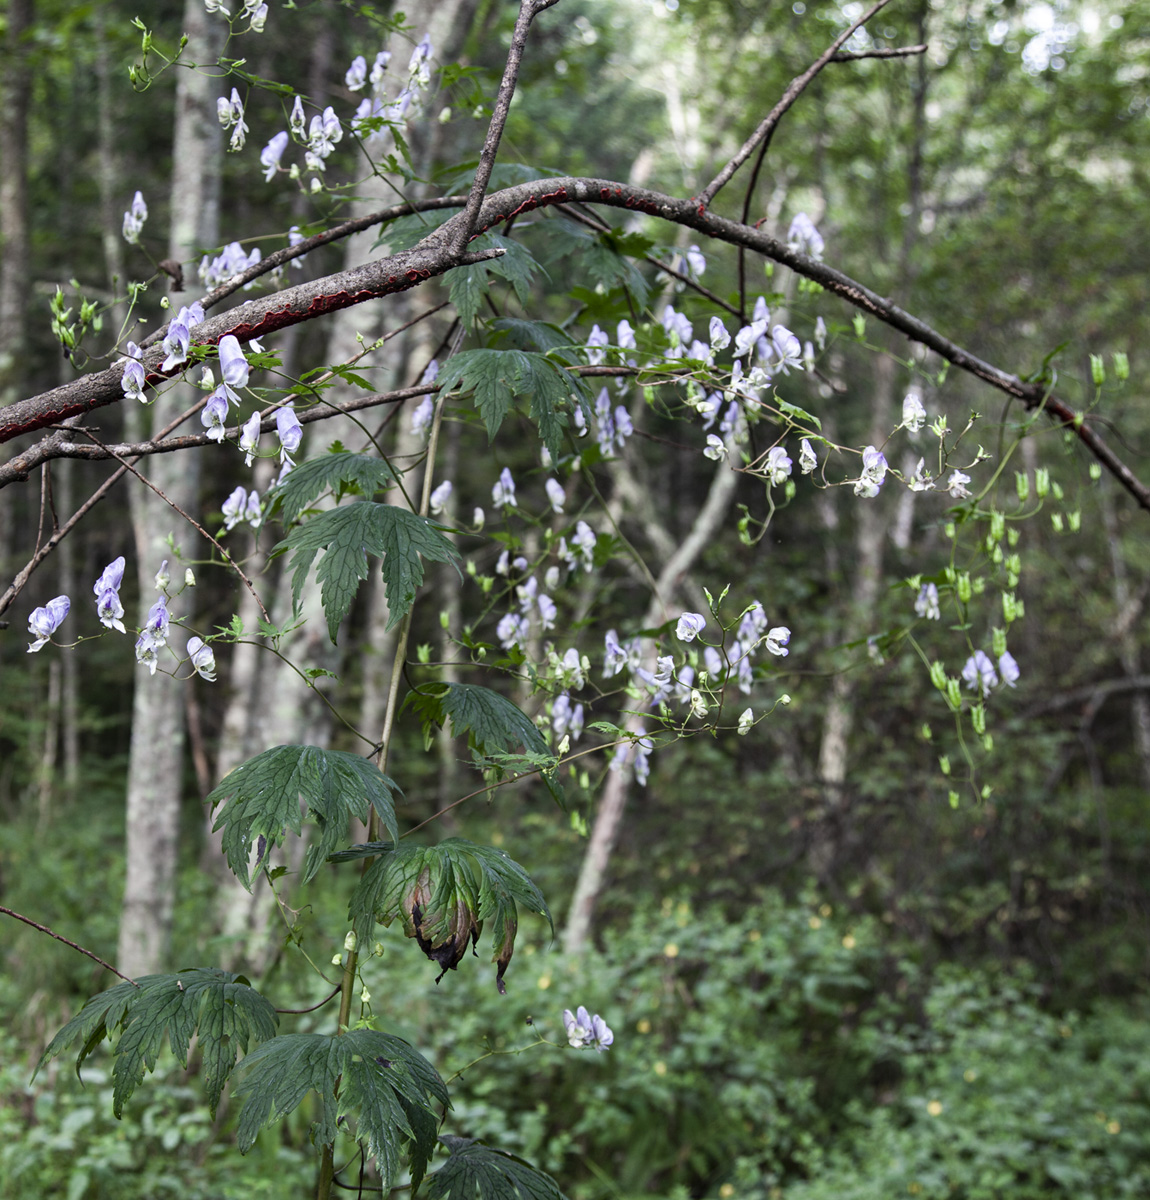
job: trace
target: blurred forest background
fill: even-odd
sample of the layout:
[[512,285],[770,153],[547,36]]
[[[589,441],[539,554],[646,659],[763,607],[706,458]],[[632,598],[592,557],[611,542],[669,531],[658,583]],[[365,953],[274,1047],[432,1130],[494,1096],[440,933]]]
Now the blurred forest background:
[[[505,998],[471,961],[435,988],[430,967],[395,937],[366,971],[386,1018],[449,1075],[485,1053],[529,1042],[528,1017],[559,1040],[559,1010],[584,1002],[616,1030],[609,1054],[498,1053],[454,1081],[454,1128],[530,1158],[577,1200],[617,1197],[1129,1197],[1150,1195],[1150,674],[1143,647],[1150,594],[1150,516],[1090,464],[1074,437],[1039,421],[1003,478],[1048,469],[1065,504],[1019,525],[1025,619],[1011,629],[1019,686],[995,699],[989,799],[951,804],[939,761],[949,717],[921,662],[896,635],[915,619],[906,576],[946,565],[945,504],[891,486],[866,506],[841,489],[802,488],[752,551],[729,528],[708,545],[694,576],[716,592],[729,582],[795,633],[776,683],[792,700],[747,736],[695,737],[653,756],[647,788],[633,788],[584,949],[567,953],[539,922],[525,922]],[[1145,401],[1150,143],[1150,4],[899,0],[868,28],[875,43],[930,46],[917,58],[833,64],[777,129],[749,214],[782,237],[796,211],[815,218],[830,262],[1005,370],[1034,373],[1053,350],[1060,394],[1091,414],[1141,478],[1150,478],[1150,416]],[[156,232],[168,227],[176,73],[134,96],[126,68],[138,56],[137,5],[9,0],[4,12],[0,205],[7,290],[0,318],[0,396],[6,404],[75,377],[48,327],[54,290],[110,301],[112,282],[153,272],[120,234],[123,213],[140,188]],[[861,5],[723,0],[566,0],[536,23],[500,161],[694,194]],[[80,604],[107,561],[126,553],[125,608],[137,584],[127,484],[120,484],[35,574],[0,639],[0,901],[118,962],[134,691],[152,683],[115,637],[26,656],[26,613],[61,592]],[[306,1105],[238,1157],[226,1103],[212,1122],[185,1072],[165,1061],[115,1122],[99,1056],[79,1084],[63,1062],[28,1082],[43,1044],[107,978],[91,961],[9,920],[0,925],[0,1185],[3,1195],[145,1198],[306,1195],[312,1172]],[[355,748],[314,697],[236,649],[220,652],[220,681],[183,683],[187,738],[168,788],[181,807],[176,904],[163,967],[240,964],[280,1006],[302,1008],[318,999],[275,912],[240,909],[204,820],[203,797],[239,760],[282,740]],[[494,0],[411,1],[407,47],[432,27],[437,63],[461,62],[408,131],[425,192],[450,187],[483,138],[474,89],[493,95],[516,6]],[[859,446],[898,423],[909,344],[869,322],[866,350],[853,335],[849,308],[748,257],[749,292],[782,292],[793,313],[824,317],[833,335],[819,374],[788,381],[790,399],[820,416],[828,436]],[[536,786],[513,786],[457,808],[440,830],[502,845],[533,874],[563,925],[607,768],[605,753],[586,757],[566,815]],[[257,150],[284,122],[274,94],[252,91],[248,150],[220,158],[211,248],[239,237],[275,249],[293,224],[308,232],[399,198],[372,181],[352,202],[263,181]],[[369,7],[302,2],[272,8],[265,32],[232,49],[256,76],[292,80],[318,104],[351,111],[347,65],[383,45]],[[625,472],[603,462],[589,470],[606,499],[626,501],[623,533],[642,549],[684,537],[706,496],[710,464],[655,421],[626,447]],[[379,615],[366,592],[335,648],[314,616],[296,652],[331,673],[326,694],[375,729],[381,704]],[[499,283],[488,314],[566,321],[574,287],[583,335],[629,314],[568,251],[525,305]],[[409,826],[463,794],[466,748],[409,731],[391,757]],[[458,514],[489,502],[496,464],[529,479],[529,452],[460,424],[447,434]],[[979,412],[978,439],[991,446],[1023,418],[997,395],[953,371],[921,396],[956,429]],[[38,483],[0,494],[0,584],[6,586],[37,545]],[[380,389],[416,381],[454,316],[448,309],[364,367]],[[279,350],[297,373],[354,352],[356,325],[314,322],[285,334]],[[236,455],[200,455],[192,506],[219,533],[222,501],[241,482]],[[342,945],[347,896],[323,874],[295,920],[313,936]],[[229,577],[196,566],[199,626],[222,625],[245,601]],[[56,509],[69,514],[110,472],[109,464],[73,461],[53,467]],[[595,620],[633,634],[646,597],[621,569]],[[418,607],[414,642],[440,654],[439,611],[461,602],[445,571],[435,601]],[[710,244],[702,282],[725,297],[738,285],[735,250]],[[352,313],[368,338],[398,325],[411,294]],[[154,0],[142,16],[168,45],[184,16],[175,0]],[[259,574],[277,534],[240,529],[231,540]],[[640,259],[652,309],[693,300]],[[98,414],[102,437],[127,438],[136,416],[110,406]],[[344,248],[309,254],[307,277],[340,269]],[[408,412],[380,433],[403,456]],[[691,239],[640,221],[669,252]],[[760,505],[762,484],[744,480],[735,504]],[[1117,386],[1113,353],[1129,354],[1131,382]],[[449,299],[434,281],[417,294],[421,306]],[[189,563],[203,556],[190,533],[175,532]],[[154,282],[143,304],[154,321],[165,285]],[[1098,397],[1089,354],[1107,364]],[[313,453],[339,435],[317,424]],[[946,631],[918,627],[926,652]],[[115,320],[90,345],[111,346]]]

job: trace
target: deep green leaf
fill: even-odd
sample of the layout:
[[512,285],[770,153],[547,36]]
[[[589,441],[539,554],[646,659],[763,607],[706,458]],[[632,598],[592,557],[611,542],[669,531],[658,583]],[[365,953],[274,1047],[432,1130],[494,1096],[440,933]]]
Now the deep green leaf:
[[353,491],[369,498],[390,484],[396,478],[389,465],[378,457],[341,451],[321,455],[298,464],[269,495],[269,503],[281,505],[284,524],[290,525],[313,500],[328,489],[336,490],[338,496]]
[[440,964],[443,973],[458,966],[470,944],[477,944],[485,922],[492,920],[493,961],[498,964],[497,985],[503,991],[503,976],[512,956],[517,927],[519,905],[546,918],[553,931],[551,915],[542,893],[520,865],[502,850],[451,837],[431,847],[406,844],[374,843],[332,855],[333,862],[378,855],[365,872],[350,901],[349,916],[360,937],[369,938],[373,920],[388,925],[400,917],[407,935],[416,939],[428,958]]
[[238,1148],[246,1154],[262,1128],[297,1108],[310,1091],[320,1097],[320,1113],[313,1136],[319,1144],[332,1145],[341,1122],[355,1120],[355,1136],[376,1161],[387,1186],[395,1179],[405,1152],[416,1187],[431,1155],[440,1118],[435,1105],[449,1106],[447,1087],[430,1063],[401,1038],[362,1028],[339,1035],[295,1034],[272,1038],[247,1057],[235,1077],[235,1094],[244,1097],[237,1133]]
[[223,848],[230,867],[244,885],[250,888],[249,863],[252,848],[262,836],[269,844],[280,845],[288,829],[299,835],[305,817],[299,801],[306,804],[306,816],[319,830],[318,842],[309,847],[304,869],[304,881],[311,879],[345,835],[350,817],[366,820],[373,807],[390,836],[398,837],[393,798],[397,785],[371,762],[355,754],[301,745],[285,745],[263,752],[230,772],[207,798],[212,808],[227,801],[212,830],[224,829]]
[[477,1139],[444,1136],[439,1138],[449,1151],[449,1156],[445,1163],[428,1178],[428,1200],[563,1200],[561,1191],[553,1179],[517,1156],[494,1149]]
[[275,1037],[278,1019],[271,1003],[249,986],[245,977],[210,968],[197,968],[172,974],[146,975],[133,983],[124,982],[90,999],[79,1013],[56,1034],[41,1057],[36,1071],[82,1037],[83,1042],[77,1057],[77,1069],[102,1041],[116,1037],[113,1071],[113,1109],[117,1119],[146,1072],[154,1071],[165,1034],[173,1053],[186,1068],[190,1041],[194,1033],[203,1056],[203,1081],[213,1115],[224,1084],[234,1068],[239,1052],[246,1052],[249,1042],[259,1043]]
[[322,512],[291,532],[275,549],[292,551],[292,589],[297,612],[304,583],[318,550],[326,551],[316,574],[321,584],[321,599],[333,643],[340,623],[350,609],[360,583],[368,576],[368,553],[380,558],[389,612],[387,630],[395,627],[411,606],[424,577],[424,559],[449,563],[457,557],[456,549],[433,522],[399,506],[363,501]]
[[519,350],[476,349],[456,355],[442,369],[438,378],[441,389],[448,391],[459,385],[473,392],[476,407],[484,421],[490,438],[494,437],[517,396],[530,397],[530,414],[539,426],[540,433],[553,456],[560,455],[562,434],[567,424],[574,397],[587,396],[582,381],[541,354]]
[[553,350],[573,347],[571,337],[556,325],[544,322],[523,320],[515,318],[500,318],[490,323],[496,337],[506,341],[508,348],[540,352],[545,354]]

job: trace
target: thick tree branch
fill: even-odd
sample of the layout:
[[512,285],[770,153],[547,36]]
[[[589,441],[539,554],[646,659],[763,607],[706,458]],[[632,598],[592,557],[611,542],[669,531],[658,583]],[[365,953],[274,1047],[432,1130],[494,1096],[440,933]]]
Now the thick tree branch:
[[[1040,408],[1069,428],[1137,501],[1150,512],[1150,489],[1123,463],[1089,422],[1039,383],[1025,381],[977,357],[918,318],[835,268],[802,255],[761,230],[700,209],[696,199],[679,199],[625,183],[593,178],[562,177],[519,184],[487,196],[480,209],[479,232],[536,209],[579,202],[641,212],[756,252],[791,269],[932,350],[953,365],[1023,403],[1030,410]],[[411,251],[241,305],[195,328],[198,342],[213,344],[229,332],[244,341],[380,295],[406,289],[459,263],[446,249],[461,218],[455,216]],[[113,368],[0,410],[0,443],[123,399],[120,368]],[[0,467],[0,487],[28,475],[21,456]],[[154,351],[146,364],[154,375],[162,353]],[[492,256],[490,252],[468,259],[479,262]]]

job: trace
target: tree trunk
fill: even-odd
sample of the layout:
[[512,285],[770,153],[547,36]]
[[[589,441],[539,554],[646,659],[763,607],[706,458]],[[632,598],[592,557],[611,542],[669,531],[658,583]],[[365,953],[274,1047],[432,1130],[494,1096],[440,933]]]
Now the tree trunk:
[[[138,669],[134,699],[127,800],[126,882],[118,952],[121,969],[133,976],[155,972],[163,967],[169,947],[174,898],[185,736],[184,688],[193,685],[161,672],[151,678]],[[168,256],[186,263],[199,247],[218,242],[218,195],[222,141],[216,110],[217,81],[203,72],[186,70],[178,73]],[[157,594],[152,580],[164,557],[175,567],[177,558],[166,545],[169,537],[186,546],[196,535],[169,506],[148,489],[138,485],[130,491],[140,593],[140,625]],[[152,484],[187,511],[196,509],[199,456],[160,455],[149,460],[145,469]],[[217,59],[224,25],[197,0],[187,0],[183,27],[189,38],[187,58],[200,64]],[[199,396],[191,387],[178,384],[157,398],[152,409],[153,430],[159,428]],[[170,606],[174,616],[190,617],[191,590],[185,590]],[[140,429],[142,411],[129,409],[129,421]],[[173,590],[179,590],[182,571],[173,571]],[[183,652],[182,636],[173,628],[177,652]]]

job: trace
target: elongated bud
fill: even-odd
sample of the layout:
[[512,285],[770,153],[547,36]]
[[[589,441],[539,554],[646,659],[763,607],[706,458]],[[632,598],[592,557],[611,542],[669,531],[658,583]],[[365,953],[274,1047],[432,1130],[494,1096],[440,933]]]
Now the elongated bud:
[[1049,470],[1044,467],[1038,467],[1035,471],[1035,492],[1039,499],[1043,499],[1049,494],[1050,488],[1050,479]]

